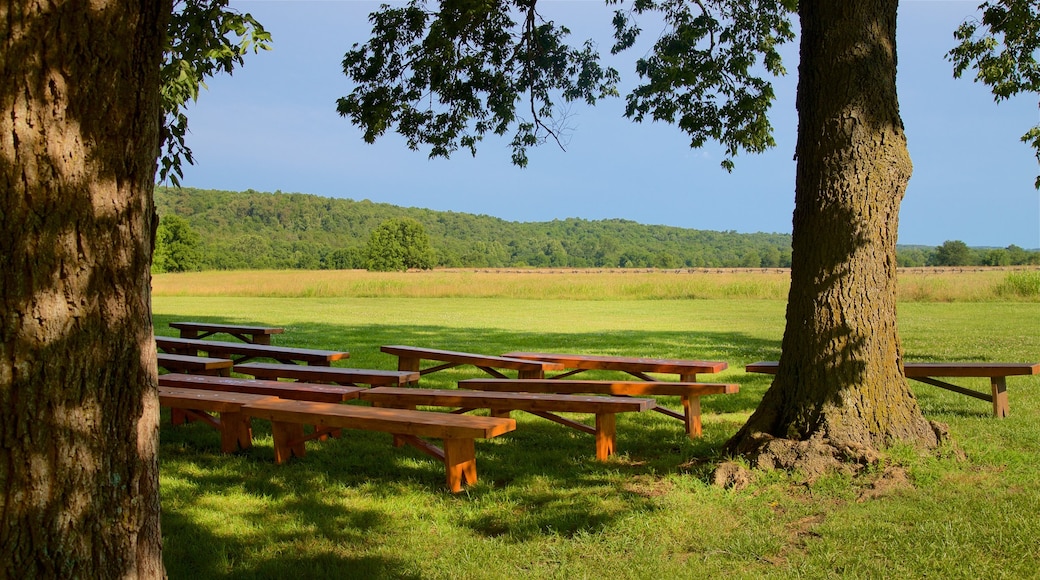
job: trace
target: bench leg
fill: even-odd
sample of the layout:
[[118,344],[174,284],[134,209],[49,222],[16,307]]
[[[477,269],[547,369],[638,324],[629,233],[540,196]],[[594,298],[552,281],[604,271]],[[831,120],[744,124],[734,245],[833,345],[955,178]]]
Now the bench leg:
[[225,412],[220,415],[221,449],[225,453],[231,453],[240,450],[250,449],[252,435],[250,417],[240,412]]
[[189,419],[184,409],[178,408],[171,408],[171,424],[175,426],[185,424],[189,421]]
[[999,418],[1004,418],[1008,416],[1009,412],[1009,406],[1006,388],[1006,377],[991,377],[991,381],[992,399],[994,415]]
[[607,460],[609,456],[615,452],[616,440],[616,415],[612,413],[598,413],[596,416],[596,430],[595,434],[596,452],[596,456],[598,460]]
[[305,455],[305,449],[303,425],[298,423],[285,422],[281,421],[272,421],[272,434],[274,441],[275,461],[279,464],[286,462],[293,456],[302,457]]
[[702,436],[701,409],[699,396],[682,396],[682,404],[684,409],[685,425],[686,431],[690,438],[697,438]]
[[477,480],[474,439],[470,438],[460,439],[452,438],[443,440],[444,461],[446,468],[447,484],[452,493],[458,493],[461,489],[463,483],[475,484]]
[[404,356],[400,356],[398,362],[398,371],[419,372],[420,370],[421,359],[408,357]]

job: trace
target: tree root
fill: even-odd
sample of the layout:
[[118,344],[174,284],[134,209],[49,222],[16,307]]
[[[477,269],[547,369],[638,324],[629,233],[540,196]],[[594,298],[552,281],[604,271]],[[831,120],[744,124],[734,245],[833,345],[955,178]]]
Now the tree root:
[[[884,456],[879,450],[858,443],[836,441],[821,431],[806,440],[784,439],[760,432],[747,435],[740,444],[741,456],[746,459],[751,469],[735,461],[726,461],[718,466],[712,477],[716,486],[739,490],[748,486],[755,476],[750,469],[766,471],[777,469],[799,474],[809,484],[824,475],[837,473],[855,476],[868,467],[878,465]],[[950,438],[947,425],[929,421],[939,445],[933,449],[943,455],[942,448],[949,450]],[[908,481],[904,475],[886,467],[882,478],[888,477],[896,481]],[[955,448],[953,456],[964,457]]]

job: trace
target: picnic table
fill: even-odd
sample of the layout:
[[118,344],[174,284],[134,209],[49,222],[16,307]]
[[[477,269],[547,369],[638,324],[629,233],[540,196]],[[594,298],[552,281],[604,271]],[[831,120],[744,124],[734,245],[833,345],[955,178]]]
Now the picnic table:
[[168,326],[180,330],[180,338],[198,339],[203,338],[219,333],[229,334],[247,343],[267,345],[271,344],[271,335],[284,333],[284,328],[244,325],[238,325],[218,323],[207,323],[190,321],[170,322]]
[[[1006,377],[1011,376],[1036,375],[1040,374],[1040,363],[995,363],[973,362],[940,362],[936,363],[918,362],[906,362],[903,366],[906,378],[962,394],[992,403],[994,416],[1004,418],[1010,413],[1006,385]],[[989,378],[991,391],[987,393],[978,391],[940,380],[934,377],[950,377]],[[746,372],[776,374],[779,365],[777,361],[762,361],[747,365]]]

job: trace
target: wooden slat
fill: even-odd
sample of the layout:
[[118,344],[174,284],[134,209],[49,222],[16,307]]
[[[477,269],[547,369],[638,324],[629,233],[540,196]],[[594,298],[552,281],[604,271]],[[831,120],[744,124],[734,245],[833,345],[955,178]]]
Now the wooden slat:
[[222,392],[234,392],[273,396],[290,399],[324,402],[341,402],[357,398],[359,391],[364,391],[364,387],[252,379],[181,374],[168,374],[159,376],[159,386],[180,387]]
[[157,353],[157,360],[158,366],[171,371],[182,370],[208,372],[215,372],[230,371],[233,365],[232,361],[225,359],[163,353]]
[[534,352],[514,351],[503,354],[505,357],[556,362],[570,369],[599,370],[608,370],[632,373],[639,372],[667,373],[684,375],[710,373],[718,373],[728,368],[728,363],[720,361],[707,361],[676,359],[665,359],[600,355],[590,355]]
[[526,360],[501,356],[487,355],[411,346],[391,345],[381,347],[382,352],[401,358],[410,359],[431,360],[484,367],[531,371],[562,370],[564,365],[557,363]]
[[271,358],[282,362],[295,361],[326,365],[349,357],[349,352],[314,349],[306,349],[290,347],[278,347],[267,345],[238,342],[229,342],[170,337],[155,336],[157,348],[171,353],[188,352],[194,355],[204,351],[210,356],[225,358],[240,357],[236,362],[242,362],[241,358]]
[[444,413],[418,411],[276,399],[269,399],[245,406],[243,411],[254,417],[283,422],[293,422],[335,428],[369,430],[442,439],[455,437],[486,438],[497,436],[515,429],[515,421],[511,419],[455,415]]
[[568,394],[573,393],[593,393],[614,395],[657,396],[698,396],[716,394],[730,394],[739,392],[739,385],[730,383],[711,383],[627,381],[592,380],[526,379],[466,379],[458,383],[460,388],[499,391],[535,392]]
[[418,381],[421,375],[417,372],[331,367],[306,366],[266,363],[247,363],[234,366],[234,370],[240,373],[268,379],[287,378],[315,382],[329,382],[346,385],[357,384],[363,384],[384,386],[414,383]]
[[385,387],[377,387],[358,393],[359,398],[381,404],[398,404],[514,410],[589,413],[612,412],[640,412],[656,407],[654,399],[619,397],[588,396],[546,393],[482,391]]
[[170,405],[177,404],[183,406],[191,405],[195,409],[218,412],[227,411],[237,411],[244,405],[269,399],[270,397],[261,395],[242,393],[230,393],[164,386],[159,386],[158,393],[161,405]]
[[217,333],[229,334],[246,342],[257,344],[270,344],[270,335],[284,333],[284,328],[241,325],[182,321],[168,323],[171,328],[179,329],[182,338],[202,338]]
[[1040,374],[1040,363],[1003,363],[949,362],[931,363],[916,362],[904,364],[904,371],[908,378],[941,376],[946,377],[998,377],[1032,375]]
[[[972,362],[906,362],[904,366],[905,376],[909,378],[930,377],[990,377],[1032,375],[1040,374],[1040,363],[994,363]],[[744,369],[748,372],[775,374],[778,368],[778,361],[761,361],[747,365]]]

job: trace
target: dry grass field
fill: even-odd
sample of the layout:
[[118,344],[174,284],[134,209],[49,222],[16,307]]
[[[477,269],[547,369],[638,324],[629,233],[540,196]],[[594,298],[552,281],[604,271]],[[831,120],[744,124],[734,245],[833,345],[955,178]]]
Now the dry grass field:
[[[747,270],[742,269],[632,270],[575,269],[537,270],[455,269],[386,273],[351,270],[298,271],[294,270],[225,272],[215,271],[155,275],[153,279],[153,294],[157,296],[215,296],[321,298],[351,297],[444,298],[456,297],[583,300],[668,299],[786,299],[789,285],[789,271],[781,269]],[[1015,300],[1040,301],[1040,269],[917,269],[899,271],[900,301],[939,302]]]

